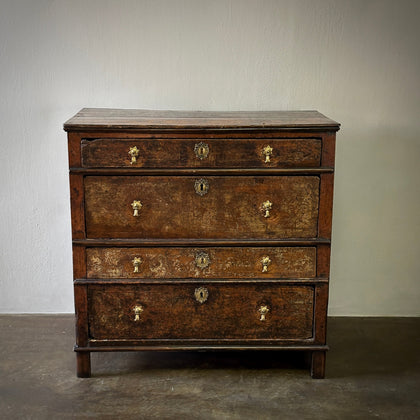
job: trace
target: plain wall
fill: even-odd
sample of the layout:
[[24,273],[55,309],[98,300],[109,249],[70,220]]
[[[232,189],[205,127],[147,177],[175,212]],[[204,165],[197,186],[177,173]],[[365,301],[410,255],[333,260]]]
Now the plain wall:
[[83,107],[104,107],[197,110],[267,110],[316,109],[342,124],[337,141],[330,305],[329,315],[420,316],[420,47],[420,1],[385,0],[230,1],[192,0],[143,1],[70,0],[0,0],[0,157],[1,201],[0,312],[73,312],[70,218],[66,136],[61,124]]

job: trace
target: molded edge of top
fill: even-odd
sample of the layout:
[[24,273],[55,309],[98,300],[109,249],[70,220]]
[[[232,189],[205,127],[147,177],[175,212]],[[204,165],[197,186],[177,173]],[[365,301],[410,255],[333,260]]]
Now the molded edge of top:
[[218,130],[245,129],[327,129],[331,131],[338,131],[340,127],[339,123],[314,110],[306,111],[217,111],[178,111],[131,109],[89,108],[84,108],[63,124],[64,131],[112,130],[116,130],[179,129],[214,129]]

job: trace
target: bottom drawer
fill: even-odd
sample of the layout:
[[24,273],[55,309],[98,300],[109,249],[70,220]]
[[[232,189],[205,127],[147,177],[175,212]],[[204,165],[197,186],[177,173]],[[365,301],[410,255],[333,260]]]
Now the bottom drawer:
[[202,340],[277,340],[291,339],[300,340],[312,338],[313,334],[314,287],[281,285],[261,281],[257,283],[215,284],[180,283],[88,285],[88,305],[90,338],[96,340],[175,340],[179,339]]

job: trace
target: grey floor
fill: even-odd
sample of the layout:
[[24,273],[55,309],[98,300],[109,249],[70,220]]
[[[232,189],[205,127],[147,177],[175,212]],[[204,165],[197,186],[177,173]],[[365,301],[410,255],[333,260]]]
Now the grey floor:
[[162,353],[96,353],[92,355],[93,378],[77,379],[75,373],[75,356],[72,350],[74,340],[73,317],[66,315],[39,316],[29,315],[3,316],[0,321],[0,419],[7,419],[161,419],[385,419],[420,419],[420,318],[330,318],[328,326],[330,351],[327,356],[327,379],[312,381],[306,368],[303,355],[278,352]]

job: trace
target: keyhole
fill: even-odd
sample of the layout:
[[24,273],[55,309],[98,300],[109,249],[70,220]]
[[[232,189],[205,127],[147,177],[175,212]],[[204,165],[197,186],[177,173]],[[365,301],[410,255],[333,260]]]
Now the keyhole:
[[202,297],[204,296],[202,291],[200,291],[200,298],[204,298]]
[[204,184],[201,183],[200,186],[200,190],[203,191],[204,191]]
[[201,147],[199,152],[202,156],[203,155],[205,154],[205,150],[204,147]]

